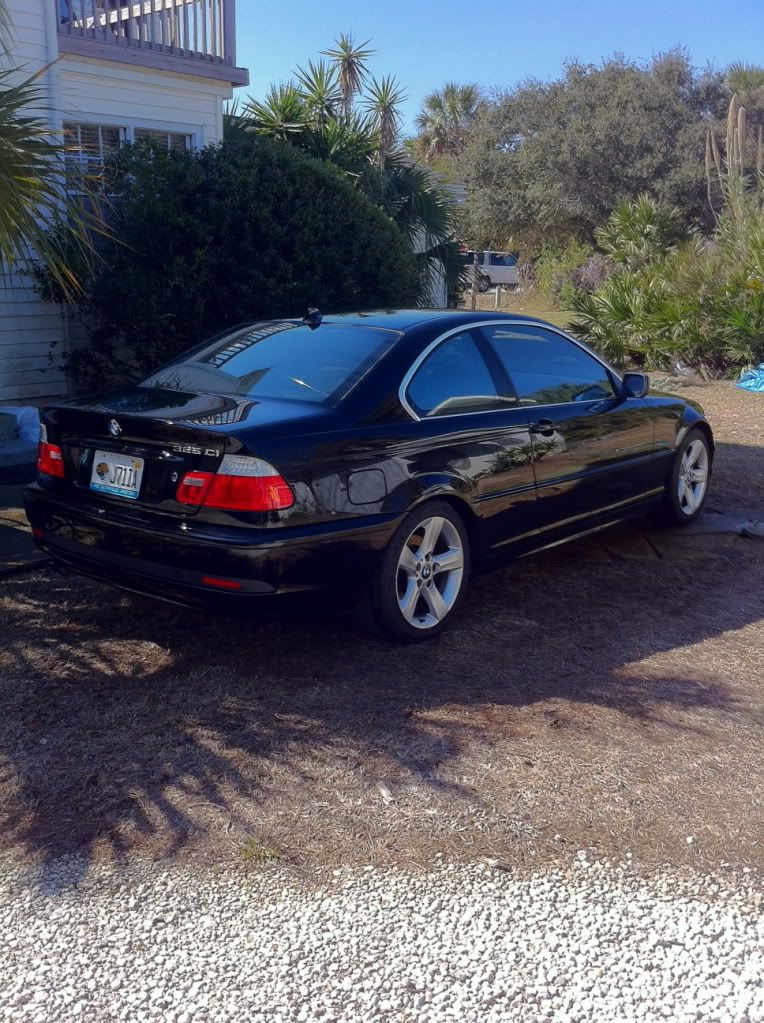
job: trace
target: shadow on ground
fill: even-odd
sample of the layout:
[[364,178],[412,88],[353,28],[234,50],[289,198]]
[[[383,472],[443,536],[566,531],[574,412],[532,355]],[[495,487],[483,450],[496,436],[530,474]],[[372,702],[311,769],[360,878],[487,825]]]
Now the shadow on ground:
[[[761,831],[761,807],[747,798],[762,769],[757,755],[746,763],[744,750],[759,750],[764,713],[759,690],[764,643],[757,627],[764,605],[764,546],[750,540],[751,558],[730,555],[693,560],[631,559],[574,544],[476,579],[468,612],[452,631],[426,646],[402,647],[359,634],[347,620],[316,615],[265,622],[217,619],[113,592],[106,587],[52,574],[5,580],[0,588],[0,829],[3,843],[52,859],[66,852],[119,857],[137,849],[159,856],[200,849],[212,859],[250,849],[255,857],[279,854],[296,860],[411,859],[455,838],[472,852],[494,848],[502,836],[545,841],[571,812],[571,843],[596,824],[615,845],[645,829],[646,851],[659,855],[666,835],[682,835],[693,812],[723,833],[724,817],[711,821],[716,799],[723,799],[730,815],[748,805],[751,829]],[[630,526],[619,534],[624,542],[640,532]]]

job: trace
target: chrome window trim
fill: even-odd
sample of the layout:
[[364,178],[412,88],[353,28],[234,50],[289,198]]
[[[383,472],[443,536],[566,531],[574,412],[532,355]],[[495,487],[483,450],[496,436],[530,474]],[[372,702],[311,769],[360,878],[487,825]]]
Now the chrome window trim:
[[[414,421],[419,422],[423,418],[442,419],[459,417],[467,415],[484,415],[499,412],[505,412],[511,409],[541,410],[569,405],[580,405],[580,402],[565,402],[542,405],[524,406],[519,403],[505,408],[480,410],[429,417],[422,417],[417,414],[407,400],[406,393],[411,380],[421,365],[435,348],[452,336],[478,328],[493,326],[529,326],[538,327],[559,335],[576,346],[603,366],[607,373],[622,384],[622,378],[608,363],[578,340],[555,326],[530,320],[504,320],[493,319],[469,323],[450,329],[437,337],[418,355],[404,376],[398,391],[399,400],[404,409]],[[603,401],[608,399],[594,399]]]

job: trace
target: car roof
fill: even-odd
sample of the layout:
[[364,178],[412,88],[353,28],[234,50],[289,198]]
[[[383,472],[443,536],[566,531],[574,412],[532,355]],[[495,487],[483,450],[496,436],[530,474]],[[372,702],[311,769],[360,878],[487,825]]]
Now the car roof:
[[530,316],[481,310],[451,310],[418,308],[420,309],[383,310],[333,315],[324,315],[322,323],[340,323],[404,331],[424,325],[442,325],[443,330],[476,322],[497,321],[546,323],[545,321]]

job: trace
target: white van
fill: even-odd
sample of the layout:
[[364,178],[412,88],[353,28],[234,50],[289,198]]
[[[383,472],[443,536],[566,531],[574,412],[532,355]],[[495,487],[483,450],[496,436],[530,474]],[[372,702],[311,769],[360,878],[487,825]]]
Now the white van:
[[470,250],[464,253],[465,263],[468,269],[474,267],[477,275],[479,291],[483,292],[498,284],[511,288],[518,288],[520,281],[518,259],[516,254],[491,250],[479,251]]

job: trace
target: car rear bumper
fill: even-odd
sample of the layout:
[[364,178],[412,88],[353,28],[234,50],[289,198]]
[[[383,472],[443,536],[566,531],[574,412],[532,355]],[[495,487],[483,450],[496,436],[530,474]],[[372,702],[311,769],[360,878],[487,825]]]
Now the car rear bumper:
[[367,578],[398,522],[394,518],[369,517],[356,520],[295,528],[216,531],[177,519],[140,525],[122,520],[108,510],[82,507],[33,483],[24,492],[25,509],[37,544],[58,565],[131,591],[190,606],[220,603],[230,606],[256,599],[324,590],[345,590]]

